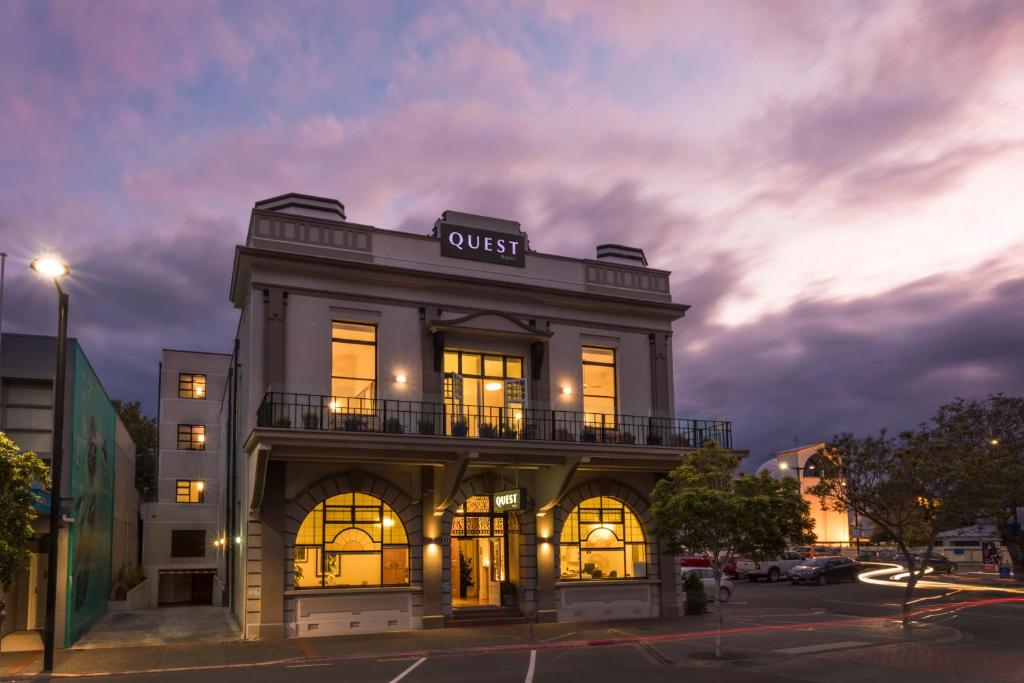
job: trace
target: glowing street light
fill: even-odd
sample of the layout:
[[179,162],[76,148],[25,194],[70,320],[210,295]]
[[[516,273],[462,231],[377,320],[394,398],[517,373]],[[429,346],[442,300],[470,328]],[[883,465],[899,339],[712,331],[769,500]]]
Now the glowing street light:
[[68,266],[60,260],[51,256],[43,256],[35,259],[30,264],[32,269],[37,273],[46,277],[56,280],[68,274],[69,270]]

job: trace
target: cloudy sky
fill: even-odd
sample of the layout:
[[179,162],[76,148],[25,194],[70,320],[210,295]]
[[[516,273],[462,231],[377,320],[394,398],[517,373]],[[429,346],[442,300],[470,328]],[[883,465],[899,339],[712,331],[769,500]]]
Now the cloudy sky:
[[237,319],[226,298],[233,245],[243,240],[253,201],[289,191],[338,197],[353,221],[421,232],[446,208],[518,219],[539,251],[591,257],[594,244],[613,240],[643,247],[653,266],[673,270],[673,296],[694,308],[676,327],[677,400],[683,411],[731,416],[738,445],[761,461],[769,452],[843,431],[911,426],[952,396],[1024,391],[1024,4],[1013,0],[970,2],[604,2],[598,1],[365,3],[7,2],[0,5],[0,247],[9,254],[4,330],[45,333],[55,331],[53,290],[29,276],[26,260],[44,248],[60,252],[74,268],[71,324],[112,395],[154,406],[160,347],[228,351]]

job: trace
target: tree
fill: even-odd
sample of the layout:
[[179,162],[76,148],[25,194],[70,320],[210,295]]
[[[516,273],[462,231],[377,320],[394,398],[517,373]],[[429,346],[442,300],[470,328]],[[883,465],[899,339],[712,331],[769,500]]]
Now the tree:
[[851,434],[840,435],[819,451],[820,466],[819,483],[810,489],[811,493],[821,496],[826,506],[842,511],[852,511],[874,522],[880,532],[891,538],[904,556],[909,574],[904,589],[902,607],[903,628],[911,628],[909,606],[916,586],[924,570],[911,551],[920,544],[925,546],[925,557],[932,553],[938,533],[960,526],[977,513],[984,495],[984,460],[978,450],[941,424],[934,422],[915,431],[907,431],[894,438],[882,431],[877,435],[859,439]]
[[29,566],[31,555],[27,545],[33,534],[31,523],[37,516],[34,507],[40,498],[32,491],[32,483],[37,482],[49,486],[49,467],[31,451],[22,451],[4,434],[0,431],[0,584],[6,592],[18,573]]
[[940,408],[934,420],[938,426],[978,453],[977,457],[988,464],[988,472],[981,474],[985,490],[977,516],[993,520],[1014,566],[1014,574],[1019,581],[1024,581],[1024,536],[1021,532],[1017,510],[1024,502],[1024,398],[993,394],[982,401],[958,399]]
[[652,512],[655,522],[654,534],[665,541],[665,553],[679,554],[684,549],[708,556],[715,578],[715,604],[718,620],[715,655],[721,657],[722,608],[718,601],[724,566],[738,553],[759,561],[779,556],[789,545],[813,541],[813,523],[808,502],[800,494],[797,482],[791,478],[773,479],[766,473],[757,476],[733,474],[739,465],[739,457],[710,440],[698,450],[685,456],[684,462],[665,479],[658,482],[652,493]]
[[137,448],[135,483],[136,489],[145,495],[147,491],[152,492],[156,491],[156,461],[157,439],[157,424],[156,419],[143,414],[139,401],[124,402],[114,399],[112,404],[132,438]]

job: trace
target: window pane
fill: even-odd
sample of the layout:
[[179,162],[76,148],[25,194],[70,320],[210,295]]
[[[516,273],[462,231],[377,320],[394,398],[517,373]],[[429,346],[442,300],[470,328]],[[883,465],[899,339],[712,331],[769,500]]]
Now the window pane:
[[375,379],[375,346],[363,344],[354,344],[343,342],[334,342],[332,356],[332,376],[369,379]]
[[515,357],[506,357],[506,376],[509,378],[522,378],[522,359]]
[[375,342],[375,326],[364,324],[334,321],[332,327],[332,335],[334,339]]
[[578,545],[560,545],[560,570],[562,578],[573,579],[581,579],[580,549]]
[[614,367],[587,365],[583,365],[583,386],[585,395],[594,396],[615,397],[615,374]]
[[503,359],[501,356],[484,356],[484,375],[488,377],[504,377]]
[[609,364],[614,364],[615,360],[615,352],[611,349],[605,349],[593,347],[588,347],[584,346],[582,349],[582,360],[585,362],[593,362]]
[[481,357],[479,354],[463,353],[461,354],[462,362],[462,374],[480,376],[482,368],[481,365]]
[[[600,425],[601,423],[600,416],[605,415],[615,415],[615,402],[614,398],[608,398],[584,396],[583,407],[586,423]],[[609,427],[614,426],[606,420],[605,422]]]
[[444,373],[459,373],[459,354],[455,352],[445,352],[444,357]]

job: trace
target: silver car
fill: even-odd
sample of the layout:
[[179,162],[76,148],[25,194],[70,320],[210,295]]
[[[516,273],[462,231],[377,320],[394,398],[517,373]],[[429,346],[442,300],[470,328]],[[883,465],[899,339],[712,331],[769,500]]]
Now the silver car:
[[[689,573],[696,573],[700,576],[704,589],[705,594],[711,599],[715,591],[715,584],[714,571],[709,568],[684,568],[682,575],[684,581]],[[723,603],[728,602],[732,595],[733,583],[729,578],[723,575],[721,579],[721,587],[719,593],[718,602]]]

